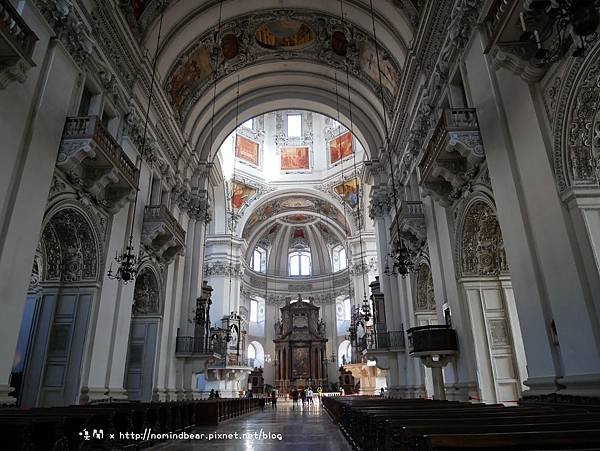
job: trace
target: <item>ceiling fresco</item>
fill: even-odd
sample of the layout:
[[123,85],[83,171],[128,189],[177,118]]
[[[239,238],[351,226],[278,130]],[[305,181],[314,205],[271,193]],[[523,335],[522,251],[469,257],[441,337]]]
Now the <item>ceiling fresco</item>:
[[[301,222],[309,220],[320,214],[338,223],[343,230],[347,224],[344,215],[335,207],[330,203],[320,199],[312,198],[298,197],[279,199],[272,200],[259,207],[251,214],[246,223],[242,235],[243,238],[248,239],[254,232],[258,226],[287,211],[294,212],[283,217],[286,222]],[[297,211],[302,209],[302,214]]]
[[[278,10],[241,16],[222,25],[220,34],[214,29],[206,31],[179,55],[167,74],[164,86],[170,102],[182,123],[186,120],[191,109],[206,92],[214,80],[215,75],[221,78],[245,67],[265,62],[295,59],[324,64],[344,72],[348,61],[350,73],[371,87],[374,93],[378,93],[379,79],[374,51],[375,47],[366,32],[335,17],[312,11],[298,10]],[[398,90],[401,67],[381,45],[379,51],[381,73],[384,80],[384,98],[387,110],[392,111],[395,96]],[[221,48],[215,60],[211,59],[210,48]],[[214,42],[218,35],[222,36],[220,42]]]

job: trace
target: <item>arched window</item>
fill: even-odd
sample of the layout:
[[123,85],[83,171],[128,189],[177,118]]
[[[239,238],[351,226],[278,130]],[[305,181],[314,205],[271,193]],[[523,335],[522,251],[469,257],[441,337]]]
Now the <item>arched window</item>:
[[350,341],[345,340],[340,343],[338,350],[338,363],[340,366],[346,364],[350,364],[351,362],[352,349]]
[[347,260],[346,249],[341,245],[337,245],[332,250],[332,264],[334,272],[341,271],[347,267]]
[[248,359],[250,359],[254,360],[256,357],[256,349],[253,344],[249,344],[248,346],[247,355]]
[[344,309],[343,317],[344,321],[350,321],[351,319],[351,303],[349,298],[346,298],[343,303]]
[[256,300],[252,299],[251,301],[250,299],[250,322],[258,322],[258,303]]
[[294,251],[289,254],[289,276],[307,276],[311,275],[311,256],[309,252],[303,251]]
[[263,247],[257,246],[254,251],[251,262],[251,267],[254,271],[262,273],[266,273],[266,260],[267,252]]

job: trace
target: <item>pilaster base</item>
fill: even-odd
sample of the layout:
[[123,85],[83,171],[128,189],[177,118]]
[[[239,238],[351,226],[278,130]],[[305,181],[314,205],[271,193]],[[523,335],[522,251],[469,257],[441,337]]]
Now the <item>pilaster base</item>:
[[530,389],[523,392],[523,398],[535,397],[555,393],[559,390],[564,387],[560,385],[555,377],[539,377],[535,378],[529,378],[522,383]]
[[155,388],[153,392],[152,400],[155,402],[167,402],[172,400],[176,400],[176,392],[174,389],[164,388],[159,389]]
[[82,387],[81,390],[79,401],[80,404],[86,404],[97,401],[108,401],[109,398],[108,393],[108,389],[105,387]]
[[13,397],[8,394],[13,391],[13,387],[10,386],[6,384],[1,384],[0,387],[0,406],[12,406],[16,404],[16,398]]
[[427,396],[426,387],[423,385],[408,385],[404,387],[405,393],[405,397],[408,398],[426,398]]
[[128,394],[127,390],[121,387],[113,387],[108,389],[107,395],[110,400],[128,400]]
[[388,386],[387,391],[387,397],[392,398],[403,398],[404,396],[404,391],[403,387],[397,386]]
[[589,397],[596,398],[600,397],[600,374],[587,374],[583,375],[574,375],[568,376],[558,379],[559,384],[565,387],[558,392],[559,395],[582,397],[586,398]]
[[477,384],[474,382],[468,382],[464,383],[459,383],[449,384],[445,385],[446,399],[452,401],[478,401],[480,397]]

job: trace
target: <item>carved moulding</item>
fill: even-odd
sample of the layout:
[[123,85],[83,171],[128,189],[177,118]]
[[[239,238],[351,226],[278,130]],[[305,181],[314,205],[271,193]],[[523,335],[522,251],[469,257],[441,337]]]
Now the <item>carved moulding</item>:
[[434,293],[433,278],[430,268],[427,263],[423,262],[418,267],[416,286],[415,309],[417,311],[436,311],[436,305]]
[[135,284],[133,300],[132,313],[135,315],[153,315],[160,314],[161,308],[160,297],[161,299],[160,279],[153,268],[148,265],[144,265],[139,271]]
[[554,168],[559,192],[563,195],[568,189],[587,188],[598,188],[600,183],[600,77],[600,42],[597,42],[585,59],[572,59],[572,63],[563,74],[564,79],[559,93],[554,130]]
[[[180,121],[184,122],[193,107],[212,84],[217,76],[221,78],[248,66],[276,60],[289,59],[321,63],[343,71],[347,60],[352,65],[349,69],[351,74],[361,80],[375,93],[379,92],[379,80],[364,64],[370,43],[367,32],[341,21],[339,17],[329,16],[317,11],[280,9],[237,17],[221,25],[221,33],[216,33],[216,29],[208,30],[178,56],[173,66],[169,69],[164,86],[170,101]],[[272,47],[261,44],[257,38],[257,31],[266,24],[274,23],[280,21],[292,21],[304,24],[314,32],[314,38],[304,46],[288,47]],[[399,86],[400,66],[385,49],[380,49],[381,60],[388,64],[385,75],[392,74],[390,81],[384,87],[384,100],[388,114],[392,115],[394,97]],[[216,47],[220,47],[223,43],[214,41],[215,36],[231,35],[235,41],[237,51],[229,57],[220,52],[216,60],[210,51]],[[343,56],[336,53],[332,47],[331,36],[334,31],[342,32],[347,43],[347,51]]]
[[102,251],[99,246],[98,226],[92,216],[87,213],[83,207],[72,202],[63,202],[51,210],[44,222],[41,239],[43,281],[67,282],[98,281],[102,262]]
[[493,203],[486,197],[480,194],[471,198],[465,205],[455,239],[455,251],[457,272],[463,276],[497,276],[509,270],[505,253],[503,239]]

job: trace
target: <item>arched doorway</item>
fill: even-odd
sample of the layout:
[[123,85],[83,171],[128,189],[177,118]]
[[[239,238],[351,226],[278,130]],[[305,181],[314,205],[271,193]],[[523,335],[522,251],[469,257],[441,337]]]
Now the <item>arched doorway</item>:
[[134,303],[132,307],[132,314],[125,381],[125,386],[130,400],[148,401],[152,399],[155,378],[154,371],[158,332],[160,327],[161,316],[160,301],[160,283],[155,271],[149,266],[144,266],[135,281],[134,296]]
[[70,405],[78,402],[81,368],[91,308],[99,290],[98,277],[101,257],[96,234],[88,215],[74,205],[54,211],[45,222],[33,266],[31,282],[18,341],[16,367],[23,371],[19,402],[21,407]]
[[341,366],[345,364],[350,364],[352,355],[352,348],[351,344],[349,340],[345,340],[340,343],[338,350],[338,365]]
[[513,402],[521,398],[522,384],[526,377],[526,365],[519,322],[517,315],[509,270],[504,249],[502,235],[493,203],[481,194],[473,197],[465,206],[459,238],[460,248],[459,265],[460,271],[459,282],[463,287],[471,324],[473,337],[483,337],[474,340],[480,396],[482,402]]

